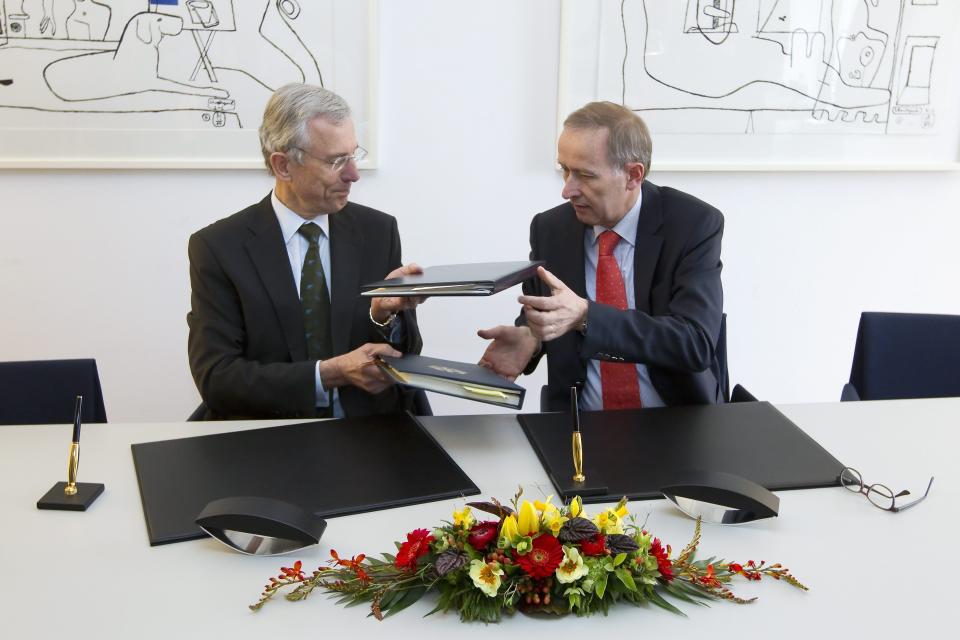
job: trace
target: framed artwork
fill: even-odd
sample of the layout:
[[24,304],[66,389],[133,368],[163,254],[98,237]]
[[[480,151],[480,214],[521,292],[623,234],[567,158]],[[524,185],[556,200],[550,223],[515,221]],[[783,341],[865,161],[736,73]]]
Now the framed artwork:
[[257,131],[266,102],[276,88],[293,81],[320,84],[341,94],[352,107],[360,141],[370,154],[362,166],[376,166],[376,0],[0,0],[0,167],[33,168],[251,168],[263,166]]
[[960,167],[960,77],[956,66],[960,60],[960,3],[935,0],[563,0],[562,15],[559,121],[569,112],[595,99],[621,103],[645,118],[654,140],[653,166],[662,170],[953,169]]

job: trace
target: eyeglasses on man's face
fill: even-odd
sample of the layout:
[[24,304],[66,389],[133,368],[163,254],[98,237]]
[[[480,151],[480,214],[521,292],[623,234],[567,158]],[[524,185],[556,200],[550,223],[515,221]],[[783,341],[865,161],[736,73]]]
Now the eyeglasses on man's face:
[[338,173],[343,170],[350,161],[359,163],[367,157],[368,153],[363,147],[358,146],[352,154],[345,154],[331,158],[321,158],[300,147],[291,147],[318,161],[329,166],[333,171]]
[[917,499],[906,503],[897,504],[896,499],[911,494],[907,489],[895,494],[889,488],[882,484],[865,485],[859,472],[853,468],[845,467],[839,477],[840,484],[849,491],[865,495],[872,504],[881,509],[893,512],[903,511],[918,504],[926,498],[929,493],[934,478],[931,477],[924,495]]

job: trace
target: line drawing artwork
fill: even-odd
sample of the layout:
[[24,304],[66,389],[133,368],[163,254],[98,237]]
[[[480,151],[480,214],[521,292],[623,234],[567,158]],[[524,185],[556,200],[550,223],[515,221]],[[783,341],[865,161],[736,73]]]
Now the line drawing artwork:
[[609,70],[600,69],[600,97],[618,101],[648,118],[654,130],[676,133],[783,133],[852,134],[935,133],[941,116],[956,114],[937,91],[937,84],[953,87],[956,70],[941,53],[944,38],[956,38],[956,9],[936,0],[677,0],[620,0],[617,34],[609,33],[605,43],[613,59],[613,43],[621,48],[615,77]]
[[0,0],[0,130],[55,129],[215,131],[258,128],[266,100],[276,88],[290,81],[310,82],[340,91],[335,80],[336,21],[341,0]]

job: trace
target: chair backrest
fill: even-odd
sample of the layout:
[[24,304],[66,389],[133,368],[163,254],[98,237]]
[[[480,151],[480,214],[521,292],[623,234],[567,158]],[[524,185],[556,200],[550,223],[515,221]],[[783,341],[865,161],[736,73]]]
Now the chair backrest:
[[862,400],[921,398],[960,396],[960,316],[927,314],[865,312],[861,315],[849,382]]
[[70,360],[24,361],[0,363],[0,424],[51,424],[72,423],[74,418],[75,399],[77,395],[83,395],[82,418],[83,423],[106,423],[107,419],[96,362],[91,358]]

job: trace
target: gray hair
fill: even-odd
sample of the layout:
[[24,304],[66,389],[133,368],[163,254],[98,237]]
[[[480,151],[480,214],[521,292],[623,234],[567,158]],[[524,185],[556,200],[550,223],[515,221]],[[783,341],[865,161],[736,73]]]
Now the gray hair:
[[308,123],[317,117],[322,117],[334,124],[338,124],[351,117],[350,107],[342,97],[324,87],[300,83],[289,83],[276,90],[267,103],[259,133],[262,154],[269,173],[275,175],[269,160],[271,154],[277,152],[285,153],[290,152],[295,162],[303,164],[303,153],[296,147],[306,147],[309,143],[307,128]]
[[607,145],[608,159],[611,165],[619,171],[628,163],[640,162],[644,169],[644,178],[649,173],[652,156],[652,142],[648,128],[642,119],[634,112],[621,105],[605,101],[590,103],[571,113],[564,122],[564,126],[576,129],[607,129],[609,133]]

